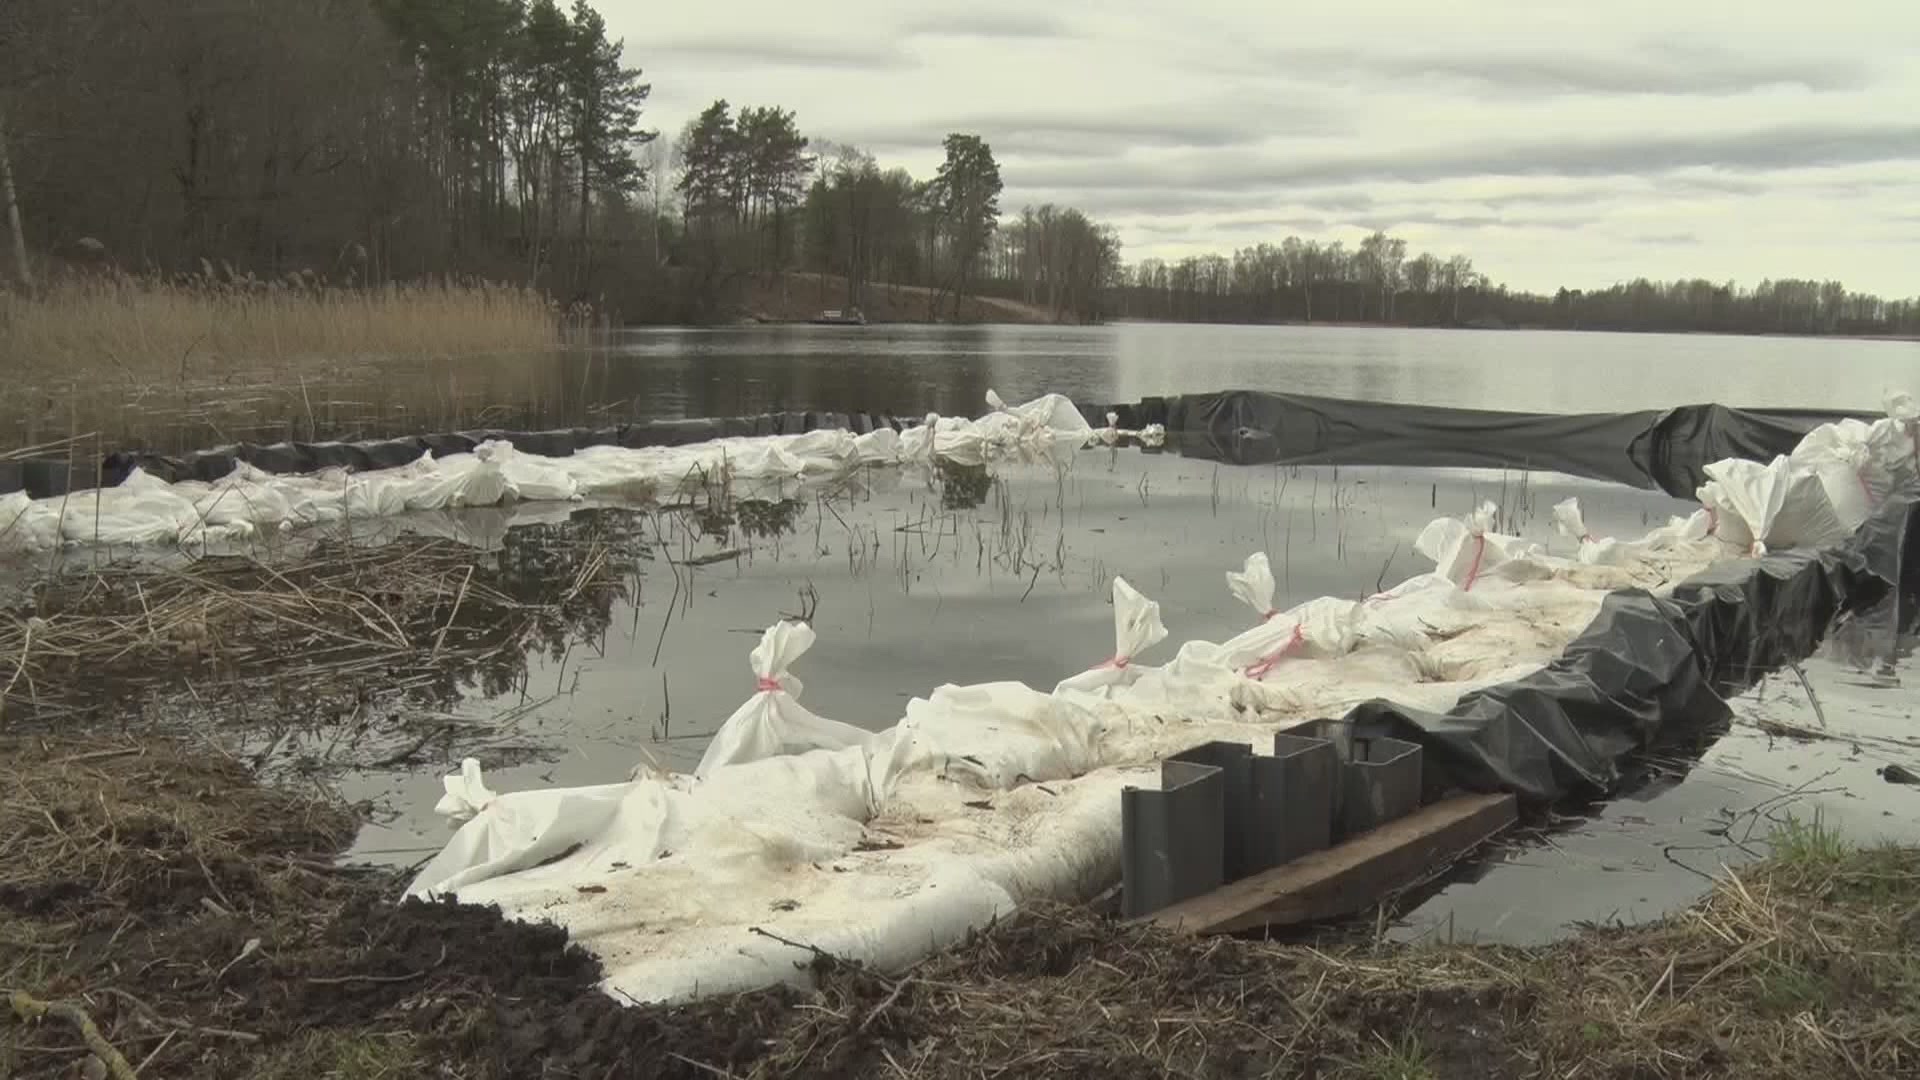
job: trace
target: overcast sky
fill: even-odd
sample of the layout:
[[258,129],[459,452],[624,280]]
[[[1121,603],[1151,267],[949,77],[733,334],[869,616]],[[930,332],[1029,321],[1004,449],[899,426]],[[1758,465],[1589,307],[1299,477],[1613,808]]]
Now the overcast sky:
[[1376,227],[1407,238],[1411,252],[1468,253],[1494,278],[1531,290],[1604,285],[1628,277],[1826,277],[1887,295],[1920,295],[1920,0],[1826,0],[1822,2],[1671,0],[1342,0],[1338,2],[1039,4],[722,0],[702,4],[598,0],[598,6],[654,86],[649,121],[668,138],[712,99],[790,107],[807,135],[858,145],[923,177],[933,172],[947,131],[979,132],[994,147],[1006,186],[1003,211],[1046,200],[1073,205],[1118,227],[1128,261],[1219,251],[1293,235],[1352,243]]

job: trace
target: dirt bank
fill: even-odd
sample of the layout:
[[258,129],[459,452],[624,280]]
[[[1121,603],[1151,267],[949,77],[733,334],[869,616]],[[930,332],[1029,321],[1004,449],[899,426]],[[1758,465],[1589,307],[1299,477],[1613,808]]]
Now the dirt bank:
[[1726,881],[1698,908],[1654,926],[1587,933],[1541,950],[1367,944],[1327,946],[1171,938],[1069,909],[1043,910],[891,979],[820,957],[818,992],[775,990],[672,1008],[625,1008],[594,991],[598,965],[555,930],[503,923],[489,911],[452,905],[392,905],[396,875],[336,869],[329,859],[354,826],[354,813],[321,795],[259,788],[234,761],[165,744],[1,738],[0,756],[0,987],[13,996],[0,1027],[0,1077],[80,1076],[90,1049],[140,1077],[245,1077],[1190,1076],[1520,1077],[1525,1076],[1899,1076],[1920,1068],[1920,852],[1847,850],[1819,829],[1785,833],[1772,860]]

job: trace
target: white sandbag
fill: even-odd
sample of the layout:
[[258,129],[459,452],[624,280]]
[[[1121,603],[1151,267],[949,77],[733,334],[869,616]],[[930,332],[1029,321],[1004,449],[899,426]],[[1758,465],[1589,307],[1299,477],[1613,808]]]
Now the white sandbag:
[[1875,433],[1869,424],[1849,418],[1816,427],[1806,435],[1789,456],[1793,470],[1819,476],[1835,515],[1850,531],[1859,527],[1892,488],[1892,478],[1876,461],[1873,445]]
[[20,490],[0,496],[0,553],[41,550],[59,543],[60,522],[57,509],[44,503],[34,500]]
[[816,642],[815,631],[805,623],[782,621],[769,628],[750,655],[750,664],[756,679],[756,692],[725,721],[712,739],[694,775],[704,778],[725,766],[814,749],[836,749],[863,744],[873,737],[872,731],[818,716],[803,707],[797,699],[804,685],[787,669]]
[[1493,533],[1492,527],[1498,510],[1492,502],[1486,502],[1467,520],[1443,518],[1430,523],[1415,540],[1415,550],[1435,562],[1438,573],[1469,593],[1484,579],[1497,578],[1507,581],[1534,580],[1551,576],[1552,571],[1538,545],[1518,537]]
[[634,784],[624,783],[585,787],[538,790],[497,795],[485,786],[478,761],[465,758],[460,772],[443,778],[445,792],[435,811],[461,824],[454,837],[416,876],[406,892],[410,896],[427,897],[453,892],[468,884],[529,868],[554,858],[601,832]]
[[1907,393],[1888,394],[1884,404],[1887,417],[1873,424],[1869,439],[1870,449],[1876,463],[1888,476],[1892,485],[1898,488],[1906,488],[1920,483],[1920,400]]
[[1271,570],[1269,558],[1264,552],[1255,552],[1247,557],[1240,572],[1229,571],[1225,574],[1230,594],[1255,610],[1262,622],[1269,621],[1280,613],[1274,606],[1276,582]]
[[1613,538],[1601,538],[1593,536],[1586,523],[1576,497],[1570,497],[1553,506],[1553,517],[1556,530],[1563,536],[1574,541],[1578,546],[1577,558],[1581,563],[1599,565],[1615,565],[1633,561],[1640,553]]
[[428,467],[405,481],[402,487],[405,506],[410,511],[496,506],[509,497],[511,489],[498,463],[476,453],[450,455],[428,463]]
[[893,463],[901,457],[901,437],[899,432],[890,427],[883,427],[871,432],[854,437],[852,455],[855,461],[861,464],[874,465]]
[[1033,452],[1044,453],[1078,450],[1089,442],[1094,430],[1070,399],[1061,394],[1049,394],[1017,406],[1008,406],[991,388],[986,395],[987,404],[993,412],[981,422],[988,425],[996,416],[1010,417],[1014,422],[1013,440]]
[[119,486],[40,501],[55,510],[62,540],[79,544],[139,545],[177,541],[180,537],[200,530],[201,517],[189,495],[199,493],[191,487],[183,494],[180,485],[170,485],[136,467]]
[[932,466],[940,460],[975,466],[1006,456],[1052,458],[1059,464],[1091,439],[1094,431],[1069,400],[1056,394],[1011,407],[992,394],[993,411],[978,420],[930,415],[924,425],[901,434],[886,428],[860,436],[830,428],[794,435],[722,438],[676,447],[590,446],[564,458],[520,452],[505,440],[484,441],[471,452],[436,459],[428,453],[405,465],[352,476],[337,467],[302,476],[272,475],[242,463],[219,482],[184,481],[173,485],[139,472],[106,493],[83,493],[32,502],[33,510],[10,510],[9,522],[23,523],[0,541],[0,547],[36,550],[62,542],[124,545],[181,542],[210,543],[249,536],[257,529],[281,529],[422,512],[494,507],[515,501],[566,501],[590,496],[641,499],[720,481],[739,485],[734,489],[787,497],[808,483],[836,483],[856,466]]
[[[194,503],[194,510],[203,526],[222,526],[238,524],[260,528],[276,526],[293,518],[292,506],[278,478],[243,461],[237,461],[228,475],[215,482]],[[125,490],[139,483],[155,493],[171,490],[171,485],[143,473],[141,479],[131,475],[121,486]]]
[[1166,638],[1167,631],[1161,619],[1159,604],[1148,599],[1117,575],[1112,583],[1112,603],[1114,614],[1115,650],[1108,659],[1084,672],[1061,681],[1054,692],[1084,693],[1103,696],[1110,688],[1127,685],[1138,675],[1131,669],[1135,656]]
[[1248,556],[1239,572],[1226,572],[1229,591],[1259,615],[1261,624],[1216,646],[1203,642],[1190,642],[1182,646],[1178,659],[1184,668],[1196,662],[1222,667],[1254,679],[1263,679],[1288,657],[1322,657],[1343,655],[1352,649],[1356,641],[1356,602],[1330,597],[1316,598],[1285,612],[1273,608],[1275,585],[1268,557],[1261,551]]
[[1097,762],[1097,747],[1104,725],[1095,714],[1066,697],[1041,693],[1015,681],[962,686],[942,685],[926,699],[911,699],[899,735],[910,744],[901,768],[928,770],[993,790],[1009,788],[1018,783],[1056,780],[1081,775]]
[[514,498],[532,501],[567,501],[578,497],[578,483],[567,473],[561,460],[517,451],[509,440],[492,440],[480,444],[475,451],[476,456],[495,463]]
[[1782,455],[1765,465],[1735,458],[1708,464],[1703,471],[1711,479],[1697,492],[1702,503],[1715,511],[1716,533],[1723,541],[1755,557],[1770,551],[1835,544],[1853,532],[1837,516],[1824,483],[1816,473],[1795,471],[1788,457]]

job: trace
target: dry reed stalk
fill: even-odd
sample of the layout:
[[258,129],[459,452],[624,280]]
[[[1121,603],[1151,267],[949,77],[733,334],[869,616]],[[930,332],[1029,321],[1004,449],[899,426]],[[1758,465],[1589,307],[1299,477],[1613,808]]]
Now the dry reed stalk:
[[486,283],[441,282],[349,288],[199,277],[178,281],[121,276],[68,279],[35,296],[0,295],[0,355],[17,358],[23,372],[118,374],[150,380],[180,381],[202,367],[228,376],[237,371],[282,370],[303,364],[374,357],[417,359],[548,348],[560,345],[559,319],[548,301],[532,290]]
[[533,290],[478,282],[452,281],[356,288],[211,276],[172,280],[121,275],[65,279],[33,297],[0,293],[0,354],[16,381],[0,399],[0,443],[38,444],[38,452],[64,447],[85,428],[100,431],[109,446],[177,452],[242,439],[365,437],[468,426],[488,406],[531,410],[559,395],[556,370],[530,361],[564,342],[560,314]]
[[310,681],[319,696],[343,692],[342,677],[351,674],[377,680],[371,691],[403,685],[409,677],[523,646],[537,626],[565,623],[564,611],[585,593],[609,594],[620,589],[626,564],[598,542],[588,543],[539,586],[539,600],[516,599],[498,573],[476,562],[475,551],[449,541],[413,541],[372,548],[327,548],[299,562],[273,566],[244,556],[200,559],[179,569],[159,571],[107,566],[43,584],[33,607],[0,613],[0,701],[12,706],[73,705],[90,700],[104,682],[134,687],[167,685],[209,666],[230,683],[270,681],[280,688]]

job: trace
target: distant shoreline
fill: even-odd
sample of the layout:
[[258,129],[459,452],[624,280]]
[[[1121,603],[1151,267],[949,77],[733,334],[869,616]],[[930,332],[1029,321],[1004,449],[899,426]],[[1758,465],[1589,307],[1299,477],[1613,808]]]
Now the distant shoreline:
[[[735,320],[704,323],[629,323],[625,329],[669,329],[692,330],[735,329],[759,326],[802,327],[851,332],[867,329],[900,326],[930,327],[1051,326],[1078,328],[1125,326],[1368,329],[1484,332],[1495,333],[1519,332],[1732,337],[1768,339],[1856,341],[1920,344],[1920,335],[1833,334],[1727,330],[1643,328],[1403,324],[1372,321],[1297,321],[1293,320],[1246,322],[1165,320],[1131,318],[1085,323],[1052,320],[1043,317],[936,319],[869,316],[866,326],[822,324],[809,317],[746,316]],[[969,304],[1014,306],[1019,303],[990,297],[968,299]]]

